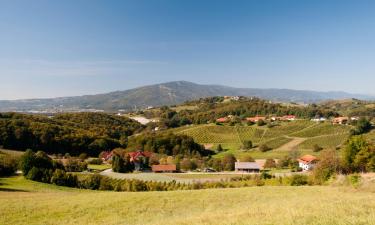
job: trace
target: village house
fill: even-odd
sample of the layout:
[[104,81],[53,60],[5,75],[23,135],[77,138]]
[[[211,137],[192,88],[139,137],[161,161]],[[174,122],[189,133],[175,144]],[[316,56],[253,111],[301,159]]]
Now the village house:
[[306,155],[302,156],[302,157],[298,159],[300,169],[301,167],[303,171],[308,171],[312,169],[313,169],[317,162],[317,158],[315,156],[309,155]]
[[216,122],[223,123],[228,122],[229,118],[225,117],[220,118],[216,119]]
[[235,162],[235,171],[238,172],[255,173],[259,173],[260,171],[260,166],[255,162]]
[[256,116],[254,117],[250,117],[246,118],[247,121],[256,123],[257,122],[261,120],[265,121],[266,119],[266,117],[264,116]]
[[175,164],[171,164],[167,165],[152,165],[152,171],[155,173],[161,173],[165,172],[172,173],[177,172],[177,168]]
[[130,161],[134,164],[135,171],[141,171],[145,169],[147,165],[145,165],[150,157],[151,157],[152,153],[153,152],[142,151],[141,150],[134,152],[130,152],[128,153],[130,157]]
[[332,122],[334,124],[341,124],[339,125],[347,124],[349,120],[349,118],[347,117],[337,117],[333,119]]
[[316,122],[322,122],[326,121],[326,118],[324,117],[316,117],[312,119],[311,120],[311,121]]

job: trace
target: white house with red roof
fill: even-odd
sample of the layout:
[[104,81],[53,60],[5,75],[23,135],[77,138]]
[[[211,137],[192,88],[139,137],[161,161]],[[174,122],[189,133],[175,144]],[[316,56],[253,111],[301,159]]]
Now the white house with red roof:
[[315,156],[309,155],[306,155],[302,156],[302,157],[298,159],[300,169],[301,167],[303,171],[308,171],[312,169],[313,169],[317,162],[317,158]]

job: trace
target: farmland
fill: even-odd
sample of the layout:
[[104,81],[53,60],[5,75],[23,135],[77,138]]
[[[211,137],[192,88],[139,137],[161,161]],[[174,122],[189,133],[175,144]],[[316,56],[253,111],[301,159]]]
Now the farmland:
[[106,224],[110,225],[123,224],[167,224],[291,224],[372,224],[375,219],[375,196],[370,192],[341,187],[322,186],[304,187],[274,187],[270,186],[229,189],[214,189],[190,191],[152,192],[127,193],[123,192],[94,191],[74,189],[61,187],[29,181],[21,177],[1,178],[0,204],[0,224],[26,224],[30,225],[37,224],[68,224]]
[[[195,125],[173,129],[176,134],[184,134],[193,137],[196,142],[203,144],[213,144],[213,150],[220,144],[226,150],[237,155],[250,154],[253,158],[276,157],[281,157],[292,150],[297,149],[302,153],[307,153],[312,154],[313,146],[317,144],[324,148],[334,148],[341,145],[345,142],[349,135],[350,126],[334,125],[327,123],[317,123],[305,120],[301,120],[290,122],[284,122],[272,127],[252,125],[253,126],[239,126],[217,125],[213,124],[205,125]],[[273,149],[269,152],[260,152],[257,148],[244,152],[240,151],[242,144],[250,139],[255,147],[264,144]]]

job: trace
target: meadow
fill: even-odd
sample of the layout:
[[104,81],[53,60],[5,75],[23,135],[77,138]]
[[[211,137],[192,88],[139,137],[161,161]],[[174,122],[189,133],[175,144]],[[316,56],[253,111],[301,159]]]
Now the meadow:
[[253,224],[261,225],[266,224],[356,224],[374,224],[375,218],[375,195],[371,192],[345,187],[319,186],[308,186],[296,187],[286,186],[274,187],[270,186],[226,189],[216,189],[185,191],[155,192],[143,192],[135,193],[83,190],[60,187],[26,180],[21,176],[9,178],[1,178],[0,201],[0,224],[5,225],[23,224],[32,225],[48,225],[97,224],[118,225],[123,224],[162,225],[175,224],[188,225],[192,224],[203,225],[230,224],[234,225]]

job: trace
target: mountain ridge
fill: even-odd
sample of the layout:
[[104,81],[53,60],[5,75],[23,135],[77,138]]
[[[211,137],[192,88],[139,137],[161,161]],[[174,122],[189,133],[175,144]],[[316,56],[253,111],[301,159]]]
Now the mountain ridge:
[[320,92],[320,91],[267,88],[239,88],[222,85],[198,84],[186,81],[171,81],[173,82],[162,83],[135,88],[122,91],[116,91],[100,94],[65,97],[33,99],[7,100],[0,100],[0,111],[30,111],[34,110],[38,111],[42,110],[75,111],[92,109],[109,111],[138,109],[152,106],[173,105],[182,103],[186,101],[204,97],[217,96],[248,96],[257,97],[273,101],[284,102],[313,103],[328,100],[346,99],[353,98],[366,100],[375,99],[375,96],[355,94],[339,91]]

